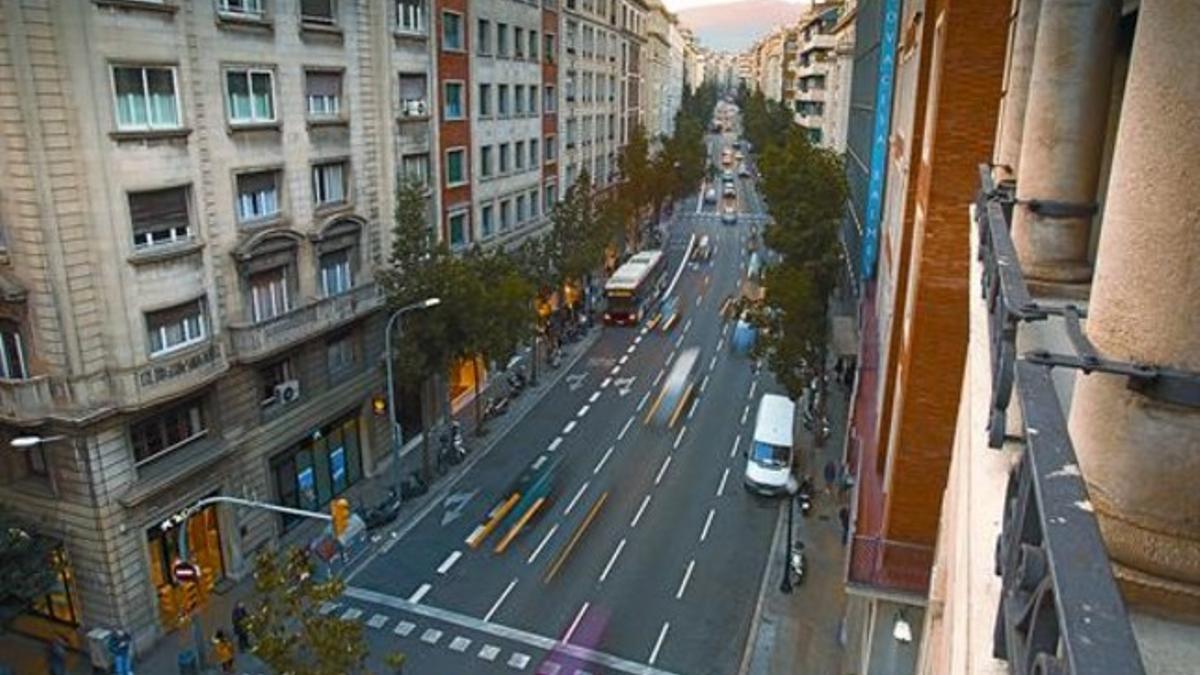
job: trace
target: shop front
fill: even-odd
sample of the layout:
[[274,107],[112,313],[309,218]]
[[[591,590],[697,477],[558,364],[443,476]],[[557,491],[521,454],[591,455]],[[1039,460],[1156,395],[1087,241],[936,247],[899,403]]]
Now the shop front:
[[50,642],[56,638],[62,639],[73,647],[79,647],[79,635],[77,630],[80,623],[79,606],[77,601],[73,571],[65,548],[60,543],[51,553],[50,564],[54,571],[54,582],[48,592],[33,599],[22,614],[14,618],[10,626],[12,630]]
[[451,365],[449,381],[450,397],[452,410],[456,412],[460,410],[473,400],[477,382],[480,390],[484,388],[487,382],[487,368],[482,358],[477,356],[473,359],[466,358],[457,360]]
[[[271,470],[278,502],[283,505],[313,511],[324,511],[333,499],[362,479],[362,464],[363,428],[357,413],[350,413],[314,432],[270,460]],[[303,521],[300,517],[282,515],[285,531]]]
[[[226,571],[222,554],[217,505],[209,505],[186,518],[186,533],[184,533],[183,518],[174,516],[146,530],[149,553],[149,576],[157,595],[160,623],[168,631],[177,628],[190,607],[203,607],[211,596],[215,585],[225,577]],[[200,569],[199,580],[176,585],[171,572],[172,565],[179,557],[180,536],[187,536],[188,559]]]

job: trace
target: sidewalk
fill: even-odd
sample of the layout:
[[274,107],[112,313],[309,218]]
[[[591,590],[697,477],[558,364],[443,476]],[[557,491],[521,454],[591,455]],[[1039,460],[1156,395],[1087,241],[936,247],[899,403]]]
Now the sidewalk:
[[[831,674],[842,672],[843,646],[840,634],[846,601],[843,584],[845,553],[837,510],[847,502],[836,492],[825,494],[821,470],[826,462],[840,460],[849,390],[832,382],[828,389],[827,414],[831,428],[829,437],[813,456],[813,473],[817,490],[810,515],[803,518],[797,505],[794,515],[793,539],[805,542],[806,574],[802,584],[795,584],[790,595],[780,591],[787,546],[787,517],[782,504],[757,610],[739,675],[780,675],[798,672]],[[800,440],[801,447],[813,447],[811,437],[805,433]]]
[[[464,439],[471,451],[468,461],[456,467],[444,477],[436,478],[425,495],[405,503],[396,522],[388,530],[411,519],[428,505],[445,497],[443,493],[454,477],[470,467],[472,459],[489,451],[566,375],[599,338],[603,329],[597,325],[577,343],[564,345],[564,359],[558,370],[539,364],[538,384],[527,388],[511,405],[505,414],[489,423],[489,433],[483,437],[474,436],[474,407],[468,404],[454,415],[464,430]],[[238,600],[247,600],[253,596],[253,575],[248,575],[221,592],[214,592],[199,616],[205,639],[205,659],[211,661],[211,646],[208,642],[219,627],[232,637],[232,609]],[[43,675],[48,672],[45,643],[20,634],[0,633],[0,666],[10,668],[14,675]],[[191,630],[186,630],[164,635],[146,652],[135,658],[133,671],[139,674],[168,675],[179,672],[177,660],[180,651],[192,646]],[[358,506],[378,498],[394,483],[395,471],[390,469],[379,473],[355,489],[354,500]],[[93,673],[86,653],[68,652],[67,672],[76,675]],[[255,657],[239,653],[236,662],[236,672],[256,675],[269,672]],[[406,471],[419,468],[420,452],[410,452],[406,458]],[[368,552],[385,542],[388,537],[375,535],[367,546]],[[304,534],[290,533],[283,543],[299,543],[307,540]],[[213,663],[209,663],[205,673],[219,672]]]

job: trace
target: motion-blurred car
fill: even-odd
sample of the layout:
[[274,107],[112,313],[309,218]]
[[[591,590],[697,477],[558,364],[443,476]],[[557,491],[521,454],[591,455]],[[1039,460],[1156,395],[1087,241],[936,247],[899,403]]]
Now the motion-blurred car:
[[692,259],[696,261],[707,261],[711,259],[712,255],[712,247],[710,239],[708,235],[702,235],[693,250]]
[[722,211],[721,218],[722,224],[729,225],[737,225],[737,217],[736,212],[732,206],[728,206]]
[[685,409],[694,391],[699,362],[699,348],[693,347],[681,352],[673,364],[670,372],[664,380],[659,393],[645,419],[646,424],[652,423],[669,428],[673,426]]
[[677,295],[673,295],[661,301],[660,310],[660,318],[662,332],[669,332],[678,322],[680,318],[680,303]]

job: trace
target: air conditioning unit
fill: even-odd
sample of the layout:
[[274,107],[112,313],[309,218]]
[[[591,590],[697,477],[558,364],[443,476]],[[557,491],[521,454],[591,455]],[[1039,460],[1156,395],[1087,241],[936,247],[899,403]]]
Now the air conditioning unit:
[[299,381],[294,379],[281,382],[275,386],[274,391],[277,403],[288,404],[294,402],[300,398],[300,385]]

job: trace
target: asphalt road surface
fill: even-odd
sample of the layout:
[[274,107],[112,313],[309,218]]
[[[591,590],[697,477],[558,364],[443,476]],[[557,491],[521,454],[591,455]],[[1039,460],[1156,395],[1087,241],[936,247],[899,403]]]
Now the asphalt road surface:
[[[742,488],[743,452],[750,440],[757,402],[764,390],[778,391],[766,375],[755,375],[747,358],[729,351],[730,327],[720,316],[720,304],[736,290],[746,269],[749,224],[762,222],[761,212],[740,213],[738,226],[722,226],[715,211],[699,194],[671,222],[666,247],[672,276],[683,265],[675,292],[680,297],[681,317],[669,330],[610,326],[535,409],[453,483],[447,498],[398,530],[400,534],[352,572],[344,599],[322,610],[364,621],[373,650],[398,650],[407,653],[406,674],[499,673],[736,673],[745,647],[779,506],[778,502],[750,495]],[[527,468],[558,462],[549,497],[502,554],[493,549],[507,531],[511,518],[474,549],[467,544]],[[681,351],[694,347],[701,350],[693,404],[685,406],[672,429],[643,422],[668,368]],[[708,234],[716,250],[710,262],[683,260],[691,235]],[[760,206],[749,180],[740,179],[738,204]]]

